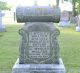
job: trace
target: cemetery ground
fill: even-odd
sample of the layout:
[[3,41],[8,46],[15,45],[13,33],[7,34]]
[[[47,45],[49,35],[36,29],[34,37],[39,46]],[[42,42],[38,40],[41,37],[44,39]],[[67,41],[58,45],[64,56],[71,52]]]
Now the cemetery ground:
[[[76,32],[75,30],[75,26],[73,25],[70,26],[72,27],[66,28],[59,27],[57,26],[60,30],[59,42],[60,50],[61,55],[60,55],[65,65],[66,69],[67,72],[65,73],[80,73],[80,32]],[[14,25],[6,25],[7,29],[7,31],[3,33],[1,31],[0,34],[0,73],[11,73],[12,66],[13,66],[18,57],[19,53],[19,45],[20,35],[18,34],[18,30],[20,29],[22,25],[17,25],[18,24]]]

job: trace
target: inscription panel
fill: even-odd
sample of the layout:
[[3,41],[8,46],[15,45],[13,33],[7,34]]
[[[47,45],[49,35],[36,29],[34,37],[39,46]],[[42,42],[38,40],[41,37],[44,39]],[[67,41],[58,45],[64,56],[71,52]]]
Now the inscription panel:
[[41,58],[39,59],[44,58],[49,58],[50,54],[50,33],[48,32],[29,32],[29,47],[28,54],[29,58],[39,58],[37,59]]

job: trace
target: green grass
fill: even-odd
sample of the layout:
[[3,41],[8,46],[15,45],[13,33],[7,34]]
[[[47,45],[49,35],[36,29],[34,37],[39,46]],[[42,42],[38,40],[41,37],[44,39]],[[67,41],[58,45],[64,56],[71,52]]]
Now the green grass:
[[59,42],[61,51],[59,52],[61,52],[61,56],[67,69],[70,70],[72,69],[74,72],[71,73],[80,73],[80,32],[76,32],[75,30],[75,26],[73,26],[69,28],[60,28],[60,31],[61,33],[59,38]]
[[[60,48],[60,55],[66,67],[67,71],[67,73],[79,73],[80,71],[79,72],[80,68],[80,32],[76,32],[75,30],[75,26],[72,26],[68,28],[64,28],[58,27],[60,30],[59,42]],[[18,48],[19,50],[19,41],[20,37],[18,33],[18,31],[21,27],[23,25],[7,25],[7,32],[3,33],[0,32],[0,73],[11,73],[12,66],[13,66],[15,62],[18,57],[19,53]]]
[[[19,36],[18,31],[20,27],[19,25],[11,25],[7,26],[7,31],[4,33],[0,33],[0,73],[6,73],[6,71],[11,70],[11,68],[15,62],[18,57],[18,51],[19,45],[18,47],[19,43]],[[9,73],[8,71],[7,73]]]

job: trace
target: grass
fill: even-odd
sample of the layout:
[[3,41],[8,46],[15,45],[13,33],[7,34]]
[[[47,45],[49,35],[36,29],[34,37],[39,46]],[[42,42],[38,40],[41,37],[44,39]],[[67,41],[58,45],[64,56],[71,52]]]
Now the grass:
[[[61,58],[62,58],[67,70],[67,73],[79,73],[80,71],[80,32],[76,32],[75,30],[75,26],[72,26],[68,28],[64,28],[58,27],[60,30],[59,42],[60,48],[60,54]],[[15,62],[18,57],[19,53],[18,51],[19,47],[19,41],[20,37],[18,33],[18,31],[21,27],[23,25],[7,25],[7,32],[3,33],[0,32],[0,73],[11,73],[12,66],[13,66]]]
[[[19,43],[19,38],[18,31],[20,26],[18,25],[11,25],[7,26],[7,32],[3,33],[0,33],[0,73],[6,73],[5,71],[11,70],[12,65],[13,65],[18,57],[18,51],[19,45],[18,47]],[[8,73],[10,72],[6,72]]]
[[71,73],[80,73],[80,32],[76,32],[75,30],[75,26],[72,26],[72,27],[64,29],[65,28],[61,29],[63,28],[60,28],[61,35],[60,33],[59,42],[61,50],[60,53],[61,51],[61,56],[63,59],[65,65],[67,69],[68,72],[71,68],[74,72]]

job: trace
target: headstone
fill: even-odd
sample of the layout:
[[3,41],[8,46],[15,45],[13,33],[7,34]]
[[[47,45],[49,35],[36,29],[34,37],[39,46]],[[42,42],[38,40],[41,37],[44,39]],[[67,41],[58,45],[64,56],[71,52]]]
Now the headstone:
[[65,11],[61,13],[61,18],[60,19],[59,26],[64,27],[68,27],[70,25],[69,20],[69,12]]
[[77,22],[77,16],[73,17],[75,16],[71,16],[70,19],[70,23],[78,25],[76,24]]
[[80,15],[78,15],[77,18],[77,22],[76,31],[79,32],[80,32]]
[[2,22],[2,16],[4,16],[4,12],[3,14],[0,10],[0,32],[5,32],[6,31],[6,27],[5,26]]
[[[17,11],[16,13],[17,21],[20,22],[25,22],[25,25],[19,30],[19,34],[20,34],[22,38],[21,37],[20,48],[19,46],[20,53],[19,58],[16,62],[14,66],[13,65],[12,73],[65,73],[65,68],[61,58],[60,59],[59,51],[60,49],[59,48],[58,39],[57,39],[60,33],[60,32],[54,25],[53,27],[53,22],[59,22],[60,15],[60,11],[57,7],[56,9],[51,7],[41,7],[43,6],[39,7],[38,6],[34,8],[30,7],[19,7],[15,10]],[[55,11],[55,15],[54,13]],[[49,18],[46,18],[47,17]],[[55,20],[52,20],[53,19]]]

